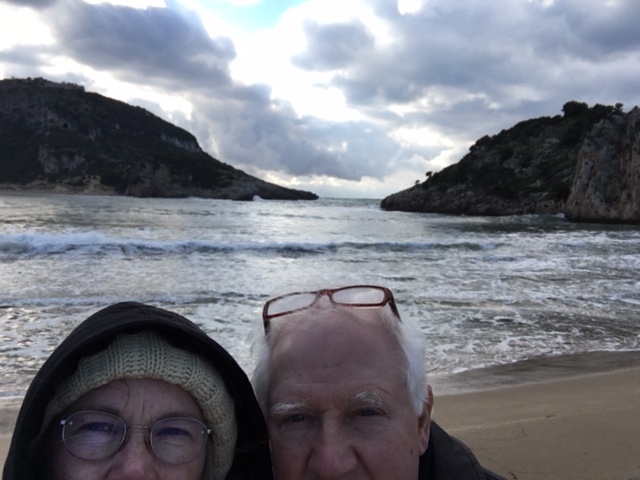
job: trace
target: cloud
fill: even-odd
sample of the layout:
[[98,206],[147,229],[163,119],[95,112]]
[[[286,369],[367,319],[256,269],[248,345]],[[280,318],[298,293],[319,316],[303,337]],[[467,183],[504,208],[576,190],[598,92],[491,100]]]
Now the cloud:
[[546,11],[548,17],[563,21],[566,26],[565,34],[576,40],[568,45],[575,47],[568,50],[572,54],[594,61],[614,55],[637,52],[640,47],[640,9],[634,0],[612,0],[604,2],[570,0],[565,2],[559,2]]
[[[23,70],[27,72],[33,71],[33,64],[42,65],[48,61],[48,57],[51,53],[51,49],[42,46],[22,45],[18,45],[10,49],[0,50],[0,60],[3,64],[12,66],[13,76],[20,77],[19,71]],[[29,77],[30,74],[24,75]]]
[[321,25],[314,21],[306,21],[303,28],[307,41],[307,47],[304,53],[294,56],[292,60],[293,64],[305,70],[332,70],[347,67],[359,56],[364,52],[370,51],[374,44],[374,39],[365,26],[359,21],[350,24],[346,23]]
[[[432,124],[453,133],[452,127],[468,132],[469,140],[535,115],[559,113],[562,105],[576,96],[596,99],[605,78],[617,85],[625,83],[625,74],[616,63],[634,57],[632,73],[637,74],[640,31],[637,27],[639,10],[633,1],[611,3],[605,9],[599,1],[561,2],[548,6],[535,1],[489,2],[431,0],[412,14],[402,15],[387,2],[371,2],[374,9],[384,20],[394,42],[374,47],[375,51],[353,56],[352,61],[331,79],[330,85],[340,89],[353,107],[370,114],[393,105],[403,105],[414,112],[399,119],[388,118],[396,124],[412,121]],[[611,102],[616,100],[609,96],[598,101]]]
[[[287,102],[276,102],[269,99],[263,87],[255,86],[242,88],[237,86],[229,89],[224,98],[200,98],[198,102],[199,108],[194,122],[208,127],[207,131],[202,130],[200,138],[209,138],[211,143],[217,145],[217,155],[222,159],[233,158],[239,163],[263,171],[279,171],[294,176],[328,176],[349,180],[359,180],[366,176],[381,178],[392,168],[388,161],[396,154],[400,147],[383,132],[366,123],[321,121],[311,117],[298,117]],[[370,148],[376,148],[378,155],[371,155]]]
[[[483,3],[475,0],[421,0],[400,5],[390,0],[296,0],[280,17],[274,16],[256,32],[248,31],[246,20],[234,31],[217,18],[215,3],[195,0],[167,0],[166,7],[135,8],[109,3],[86,3],[80,0],[36,1],[0,0],[0,27],[9,17],[28,22],[39,14],[37,38],[0,36],[0,71],[6,76],[38,76],[81,83],[91,90],[147,107],[194,133],[205,150],[225,162],[254,174],[298,182],[297,186],[369,184],[376,187],[357,186],[360,191],[376,188],[381,196],[410,185],[425,172],[458,160],[475,140],[529,118],[560,114],[563,104],[571,100],[605,104],[624,103],[628,109],[640,103],[637,79],[640,74],[640,11],[635,0],[498,0]],[[225,21],[242,14],[226,6]]]
[[3,0],[4,2],[15,5],[21,7],[30,7],[38,9],[43,9],[55,4],[59,0]]
[[228,64],[236,56],[232,41],[224,37],[211,38],[195,13],[181,8],[153,8],[139,9],[108,4],[89,4],[72,0],[61,3],[55,14],[49,20],[49,25],[61,51],[78,62],[98,70],[108,70],[126,80],[143,83],[153,78],[152,83],[167,84],[178,82],[183,85],[198,88],[209,85],[218,86],[230,83]]

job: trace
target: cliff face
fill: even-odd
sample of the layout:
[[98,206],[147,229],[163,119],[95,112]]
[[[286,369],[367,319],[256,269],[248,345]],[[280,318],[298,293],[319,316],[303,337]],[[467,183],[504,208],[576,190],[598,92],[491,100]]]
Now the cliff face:
[[578,154],[577,165],[564,213],[567,218],[574,221],[605,222],[640,223],[640,110],[636,107],[625,116],[613,116],[597,124],[584,142]]
[[0,80],[0,188],[27,190],[31,189],[73,192],[95,192],[137,196],[178,197],[194,196],[242,200],[251,200],[255,195],[267,199],[317,199],[317,195],[268,183],[213,158],[203,151],[193,135],[153,115],[148,111],[93,93],[85,92],[83,87],[74,84],[56,83],[42,79]]
[[472,146],[469,153],[458,163],[430,176],[422,183],[387,197],[380,202],[383,209],[435,213],[475,215],[549,214],[564,213],[570,220],[618,222],[638,222],[639,184],[638,163],[637,108],[626,115],[622,113],[620,104],[613,107],[598,105],[591,108],[579,102],[569,102],[563,106],[564,116],[546,117],[524,121],[492,137],[483,137]]

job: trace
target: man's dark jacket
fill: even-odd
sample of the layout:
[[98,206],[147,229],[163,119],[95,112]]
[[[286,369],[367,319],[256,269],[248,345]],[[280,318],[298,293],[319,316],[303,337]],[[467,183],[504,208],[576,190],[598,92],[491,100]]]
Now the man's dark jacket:
[[504,478],[483,468],[468,447],[458,440],[450,436],[432,420],[431,425],[429,443],[427,450],[420,458],[419,480],[505,480]]

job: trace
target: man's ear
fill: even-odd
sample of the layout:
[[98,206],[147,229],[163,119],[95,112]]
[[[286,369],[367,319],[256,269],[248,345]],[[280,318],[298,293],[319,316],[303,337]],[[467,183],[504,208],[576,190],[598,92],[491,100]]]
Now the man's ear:
[[427,397],[423,406],[423,410],[418,418],[419,439],[422,455],[427,450],[429,442],[430,432],[431,414],[434,403],[434,396],[430,384],[427,388]]

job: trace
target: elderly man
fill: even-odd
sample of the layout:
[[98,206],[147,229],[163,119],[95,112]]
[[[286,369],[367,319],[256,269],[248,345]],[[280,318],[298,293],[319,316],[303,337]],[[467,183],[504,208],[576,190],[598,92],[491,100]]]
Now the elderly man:
[[254,387],[267,419],[276,480],[326,479],[435,480],[501,479],[502,478],[482,468],[468,448],[448,435],[431,420],[433,396],[427,382],[424,364],[424,342],[417,329],[401,321],[391,291],[384,287],[360,285],[328,290],[288,294],[268,301],[263,310],[265,334],[261,352],[253,376]]

